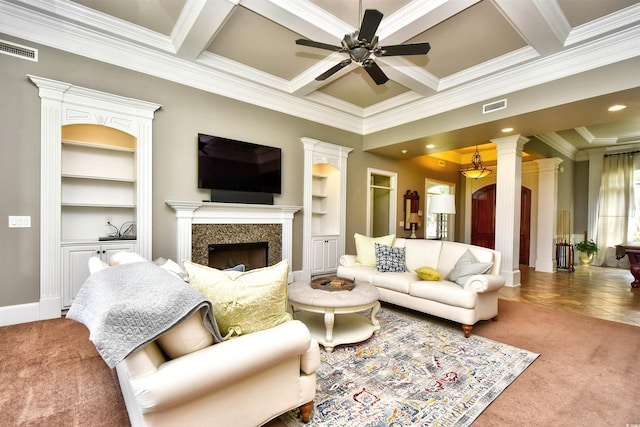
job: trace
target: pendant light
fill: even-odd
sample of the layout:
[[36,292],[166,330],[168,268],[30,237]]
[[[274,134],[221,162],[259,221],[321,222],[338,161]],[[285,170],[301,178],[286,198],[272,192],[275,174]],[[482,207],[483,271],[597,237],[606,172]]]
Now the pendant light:
[[484,166],[476,145],[476,150],[472,157],[471,162],[471,166],[467,168],[460,169],[461,174],[468,178],[475,179],[479,179],[489,175],[493,172]]

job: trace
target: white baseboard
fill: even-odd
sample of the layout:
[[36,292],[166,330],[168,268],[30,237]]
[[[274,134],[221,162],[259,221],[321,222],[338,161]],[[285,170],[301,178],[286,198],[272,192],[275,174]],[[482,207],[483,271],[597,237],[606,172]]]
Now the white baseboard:
[[38,302],[0,307],[0,326],[5,326],[36,321],[50,319],[58,318],[62,315],[60,298],[54,297],[52,298],[44,299]]
[[5,326],[35,321],[40,320],[39,317],[40,310],[39,303],[29,303],[27,304],[23,304],[10,306],[0,307],[0,326]]
[[302,270],[298,270],[293,272],[293,280],[294,282],[303,281],[303,276],[304,278],[303,272]]

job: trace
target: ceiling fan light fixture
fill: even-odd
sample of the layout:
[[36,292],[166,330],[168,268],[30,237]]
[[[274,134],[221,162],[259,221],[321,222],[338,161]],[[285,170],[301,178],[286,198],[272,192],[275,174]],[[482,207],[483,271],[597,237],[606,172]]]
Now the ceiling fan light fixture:
[[[296,39],[296,44],[349,54],[349,62],[353,61],[362,65],[377,85],[385,84],[389,79],[384,72],[374,61],[375,57],[382,56],[423,55],[427,54],[430,49],[429,43],[402,44],[383,47],[378,46],[378,37],[376,33],[384,15],[376,9],[368,9],[363,13],[359,13],[362,17],[360,29],[352,33],[345,34],[341,42],[341,47],[306,39]],[[345,66],[343,61],[316,77],[315,80],[322,81],[339,71]],[[363,8],[360,3],[360,12]]]
[[365,47],[356,47],[350,50],[350,55],[352,59],[356,62],[361,63],[368,59],[368,58],[370,54],[371,53],[369,49]]
[[472,157],[471,162],[471,166],[467,168],[459,169],[462,175],[468,178],[475,179],[479,179],[487,176],[491,174],[493,171],[485,167],[483,163],[480,155],[476,145],[476,149]]

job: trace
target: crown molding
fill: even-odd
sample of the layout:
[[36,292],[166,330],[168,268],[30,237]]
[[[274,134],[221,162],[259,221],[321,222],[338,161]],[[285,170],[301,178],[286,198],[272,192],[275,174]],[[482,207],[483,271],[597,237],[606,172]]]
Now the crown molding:
[[[640,55],[640,25],[635,26],[547,57],[535,59],[532,48],[523,48],[459,74],[440,79],[441,92],[424,98],[412,91],[363,109],[317,93],[300,98],[290,92],[299,89],[300,82],[291,83],[205,52],[200,57],[197,64],[172,55],[174,48],[169,37],[151,37],[148,30],[121,28],[122,21],[95,13],[87,13],[86,9],[67,1],[55,0],[20,0],[19,3],[0,2],[0,28],[7,34],[57,49],[118,66],[254,105],[340,129],[364,135],[398,126],[497,97],[635,57]],[[315,15],[317,6],[301,2],[302,11],[296,11],[297,16],[302,15],[307,20],[321,21]],[[617,13],[629,22],[638,19],[639,5],[623,10],[633,16]],[[284,0],[270,0],[265,7],[272,7],[284,14],[285,6]],[[108,19],[109,30],[119,33],[103,34],[96,31],[99,16],[99,27],[104,29],[103,20]],[[613,25],[609,19],[604,19],[594,26],[602,30]],[[70,14],[63,20],[51,15],[61,9]],[[493,71],[524,60],[524,64],[499,72]],[[255,2],[247,0],[240,3],[249,8]],[[342,31],[344,22],[330,31]],[[147,47],[149,43],[162,46],[160,49]],[[490,73],[476,81],[468,80]]]
[[110,33],[150,47],[172,53],[176,52],[171,38],[148,29],[131,24],[131,23],[101,12],[86,7],[72,1],[50,0],[20,0],[20,3],[28,6],[36,10],[40,10],[46,12],[47,14],[64,16],[67,21],[66,25],[72,24],[74,27],[76,22],[81,22],[85,26],[93,28],[99,28]]
[[548,132],[550,133],[535,134],[534,137],[538,139],[568,158],[572,160],[575,160],[578,150],[555,132]]
[[[401,125],[500,96],[585,72],[593,69],[636,57],[640,55],[640,26],[634,27],[589,43],[546,57],[503,71],[418,101],[387,113],[390,117],[375,116],[375,123],[370,126],[367,122],[364,127],[372,132],[380,131],[389,127]],[[608,52],[607,56],[601,53]]]
[[565,46],[569,46],[607,33],[608,32],[615,31],[626,26],[632,25],[640,20],[640,3],[639,3],[593,21],[573,28],[565,41]]
[[440,79],[438,90],[442,91],[468,82],[480,77],[490,75],[513,66],[532,60],[539,57],[538,52],[530,46],[526,46],[515,51],[508,53],[489,61],[482,63],[459,72]]

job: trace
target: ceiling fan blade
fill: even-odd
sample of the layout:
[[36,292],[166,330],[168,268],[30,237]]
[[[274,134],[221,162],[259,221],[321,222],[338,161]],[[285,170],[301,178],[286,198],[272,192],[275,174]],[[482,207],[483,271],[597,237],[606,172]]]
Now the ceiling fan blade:
[[386,83],[389,79],[378,65],[373,61],[367,61],[363,66],[366,71],[378,86],[379,85]]
[[318,42],[306,39],[297,39],[295,44],[302,45],[317,48],[335,51],[339,51],[343,50],[343,48],[338,46],[334,46],[329,44]]
[[430,49],[430,44],[426,42],[424,43],[406,44],[398,45],[394,45],[381,47],[374,53],[378,56],[387,56],[410,55],[420,55],[427,54]]
[[351,59],[345,59],[328,70],[315,78],[315,80],[320,81],[326,80],[326,79],[334,74],[352,62]]
[[380,23],[383,17],[382,13],[375,9],[367,9],[364,14],[358,36],[358,39],[361,41],[365,40],[368,42],[372,42],[377,30]]

